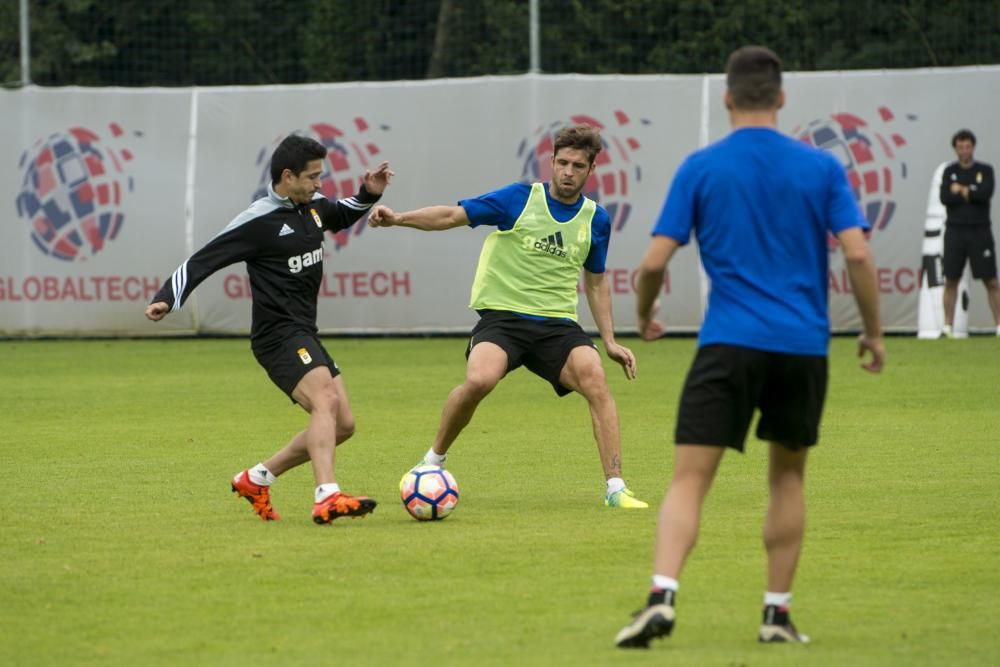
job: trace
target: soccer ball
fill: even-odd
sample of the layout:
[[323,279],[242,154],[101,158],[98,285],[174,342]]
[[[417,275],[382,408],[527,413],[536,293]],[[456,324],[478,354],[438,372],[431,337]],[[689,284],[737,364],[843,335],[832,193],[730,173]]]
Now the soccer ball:
[[451,473],[437,465],[421,465],[407,472],[400,481],[400,495],[404,506],[411,516],[420,521],[438,520],[443,519],[451,513],[457,504],[459,496],[457,483]]

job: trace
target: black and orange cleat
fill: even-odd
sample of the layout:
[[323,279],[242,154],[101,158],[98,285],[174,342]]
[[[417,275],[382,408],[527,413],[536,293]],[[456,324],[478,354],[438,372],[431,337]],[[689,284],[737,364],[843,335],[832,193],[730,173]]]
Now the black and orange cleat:
[[244,470],[233,479],[231,485],[232,491],[240,497],[245,498],[251,503],[254,512],[265,521],[278,520],[281,516],[274,510],[269,497],[269,486],[257,485],[250,480],[248,470]]
[[337,491],[323,500],[314,504],[312,514],[314,522],[318,524],[326,524],[340,517],[361,517],[373,511],[377,504],[375,500],[367,497],[355,497]]

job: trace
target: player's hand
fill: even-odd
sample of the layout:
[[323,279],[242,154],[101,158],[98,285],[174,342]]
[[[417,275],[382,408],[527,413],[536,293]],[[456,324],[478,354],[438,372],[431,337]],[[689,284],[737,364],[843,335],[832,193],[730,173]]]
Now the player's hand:
[[626,378],[630,380],[636,378],[637,367],[635,358],[631,350],[616,343],[606,346],[607,353],[610,358],[621,365],[624,371]]
[[156,302],[148,305],[145,310],[145,316],[152,321],[159,321],[169,313],[170,307],[167,303],[160,301],[162,302]]
[[377,195],[381,195],[389,184],[395,173],[389,169],[388,161],[382,161],[374,171],[366,171],[364,178],[364,187],[370,194]]
[[962,185],[957,182],[953,182],[950,186],[950,192],[954,194],[960,192],[962,189]]
[[663,324],[656,320],[650,319],[640,319],[638,328],[640,336],[644,341],[649,341],[656,340],[662,337],[665,332],[665,328]]
[[660,300],[658,297],[654,302],[648,314],[644,315],[640,313],[638,320],[638,330],[641,338],[646,341],[656,340],[664,335],[665,331],[664,325],[655,319],[660,307]]
[[370,212],[368,218],[368,225],[371,227],[390,227],[397,223],[400,217],[389,207],[382,205],[376,205]]
[[864,357],[867,352],[871,354],[871,360],[861,364],[861,368],[872,373],[879,373],[884,366],[886,355],[883,338],[881,336],[875,337],[867,337],[863,333],[859,336],[858,343],[858,358]]

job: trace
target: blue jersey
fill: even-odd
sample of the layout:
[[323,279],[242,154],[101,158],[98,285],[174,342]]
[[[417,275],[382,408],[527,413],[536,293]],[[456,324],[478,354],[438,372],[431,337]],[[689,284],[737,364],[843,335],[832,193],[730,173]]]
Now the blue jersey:
[[667,236],[684,245],[693,231],[698,242],[702,262],[711,284],[708,307],[699,337],[699,345],[730,344],[768,351],[809,355],[826,355],[829,341],[828,292],[828,233],[836,234],[851,227],[869,228],[849,187],[843,167],[830,155],[771,129],[758,127],[737,129],[722,140],[690,155],[678,169],[653,234]]
[[[525,207],[531,188],[531,184],[515,183],[475,198],[461,200],[457,203],[464,208],[472,228],[482,225],[493,225],[504,231],[511,229]],[[590,273],[604,273],[611,227],[610,219],[605,209],[598,205],[591,224],[591,246],[583,267]],[[551,198],[547,183],[544,189],[549,212],[557,222],[566,222],[574,218],[581,208],[585,199],[581,196],[573,205],[568,205]]]

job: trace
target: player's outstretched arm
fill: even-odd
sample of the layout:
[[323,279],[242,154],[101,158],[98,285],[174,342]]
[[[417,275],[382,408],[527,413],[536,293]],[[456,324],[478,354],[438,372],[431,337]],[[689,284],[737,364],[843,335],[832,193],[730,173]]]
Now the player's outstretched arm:
[[384,205],[374,207],[369,215],[368,224],[372,227],[388,227],[395,226],[408,227],[425,231],[439,231],[470,224],[463,206],[432,206],[405,212],[399,213]]

